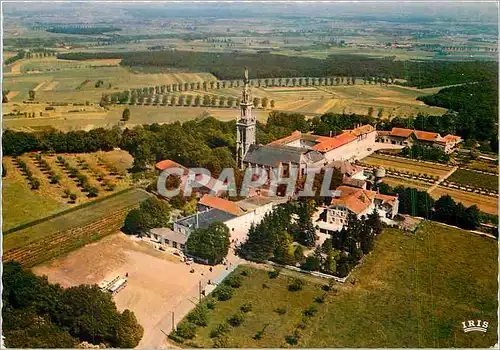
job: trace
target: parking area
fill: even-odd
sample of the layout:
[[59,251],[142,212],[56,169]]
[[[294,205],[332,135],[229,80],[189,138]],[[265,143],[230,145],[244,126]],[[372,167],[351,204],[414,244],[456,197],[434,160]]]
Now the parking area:
[[166,341],[165,333],[169,333],[172,327],[172,312],[177,323],[195,304],[199,296],[200,286],[204,289],[209,280],[214,282],[219,275],[223,274],[228,266],[221,265],[214,267],[211,272],[208,266],[196,264],[188,265],[182,262],[180,257],[154,248],[151,244],[136,238],[127,236],[122,233],[117,233],[104,238],[97,242],[83,247],[67,255],[32,269],[37,275],[46,275],[51,283],[58,283],[65,287],[83,284],[98,284],[102,281],[111,279],[118,275],[123,276],[128,273],[128,279],[126,287],[113,297],[119,310],[129,309],[134,312],[139,322],[144,328],[144,336],[138,347],[158,348],[170,346]]

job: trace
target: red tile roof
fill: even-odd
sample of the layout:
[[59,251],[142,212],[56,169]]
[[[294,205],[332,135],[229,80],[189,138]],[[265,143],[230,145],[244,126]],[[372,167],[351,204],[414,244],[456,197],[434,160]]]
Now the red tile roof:
[[340,186],[335,190],[340,191],[340,196],[332,200],[331,205],[341,205],[346,207],[357,215],[366,210],[372,203],[372,201],[376,194],[376,192],[372,191],[364,190],[360,188],[357,188],[345,186]]
[[445,136],[441,139],[446,142],[452,141],[457,142],[461,140],[461,137],[449,134]]
[[362,125],[358,127],[351,130],[344,130],[344,132],[349,132],[357,136],[370,133],[374,131],[375,131],[375,129],[372,125],[368,124],[366,125]]
[[238,205],[237,203],[221,198],[213,196],[206,194],[200,199],[199,203],[209,207],[218,209],[225,212],[235,215],[240,215],[244,212]]
[[376,193],[375,198],[375,199],[379,199],[382,200],[383,203],[386,203],[394,201],[399,197],[396,196],[386,195],[378,193]]
[[319,137],[316,140],[317,144],[310,149],[319,151],[326,152],[337,148],[353,141],[357,139],[355,135],[349,132],[347,132],[342,134],[335,137]]
[[303,134],[299,131],[297,130],[293,132],[292,133],[292,134],[288,136],[282,138],[269,143],[268,145],[283,145],[300,139],[302,135]]
[[174,161],[167,159],[168,160],[163,160],[155,164],[156,169],[162,171],[171,168],[176,168],[174,167],[186,169],[185,168],[185,167]]
[[437,133],[415,130],[402,128],[398,128],[394,127],[392,130],[390,135],[392,136],[408,138],[412,133],[415,135],[418,140],[429,141],[433,142],[438,140],[437,139],[441,136]]

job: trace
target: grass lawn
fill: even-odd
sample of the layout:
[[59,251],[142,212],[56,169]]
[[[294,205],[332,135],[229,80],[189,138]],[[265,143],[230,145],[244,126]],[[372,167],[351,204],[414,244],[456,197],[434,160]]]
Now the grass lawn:
[[30,190],[29,186],[25,181],[19,182],[4,182],[2,188],[2,230],[4,231],[22,224],[45,217],[52,214],[65,209],[69,207],[69,205],[64,204],[49,197],[42,195],[39,191],[37,192]]
[[498,190],[498,175],[489,175],[472,171],[461,169],[457,169],[448,179],[448,181],[455,182],[459,184],[470,185],[476,187],[480,187],[492,190]]
[[[267,271],[244,266],[235,270],[232,274],[241,274],[243,269],[248,271],[248,276],[243,277],[242,286],[235,291],[233,298],[227,301],[217,301],[215,309],[211,314],[208,326],[198,329],[195,343],[203,347],[213,347],[213,342],[209,335],[211,330],[220,323],[225,323],[228,317],[238,312],[243,304],[252,303],[252,311],[246,314],[243,325],[233,329],[229,335],[231,347],[280,347],[284,342],[284,336],[290,334],[302,318],[302,312],[312,305],[315,298],[326,293],[320,288],[325,283],[316,283],[303,279],[305,284],[302,290],[293,292],[288,291],[288,286],[296,276],[282,274],[277,278],[271,279]],[[267,325],[264,337],[260,340],[254,340],[253,336],[265,326]],[[286,309],[285,315],[279,315],[275,310],[279,308]],[[264,289],[263,284],[269,286]]]
[[[426,222],[416,233],[406,234],[396,229],[386,229],[376,242],[374,250],[353,273],[356,282],[337,286],[337,294],[329,294],[324,303],[317,305],[318,313],[309,319],[305,328],[301,330],[297,347],[489,347],[496,343],[497,315],[497,277],[498,269],[496,241],[435,223]],[[198,328],[194,344],[211,348],[210,330],[216,325],[236,313],[244,303],[251,303],[254,309],[245,316],[244,324],[229,331],[229,347],[279,347],[285,345],[285,336],[290,335],[303,318],[301,312],[312,304],[315,297],[324,293],[318,285],[308,281],[303,291],[291,292],[287,290],[288,278],[282,274],[276,279],[270,279],[265,271],[245,267],[251,273],[243,279],[242,287],[235,289],[232,300],[217,303],[214,310],[210,314],[208,327]],[[471,319],[489,320],[489,327],[486,333],[473,332],[464,334],[461,322]],[[260,340],[251,338],[267,324],[269,324]],[[277,307],[287,308],[287,314],[280,316],[273,311]],[[261,288],[264,282],[270,288]]]
[[379,154],[373,154],[363,159],[362,162],[370,165],[377,166],[381,165],[388,169],[392,169],[402,171],[410,172],[418,174],[428,174],[434,176],[442,176],[449,172],[451,168],[443,165],[433,164],[424,163],[409,159],[399,158],[390,157],[385,155]]
[[3,249],[6,251],[17,248],[51,235],[56,232],[92,222],[109,215],[116,211],[139,203],[149,197],[146,193],[139,190],[133,189],[128,192],[122,193],[94,204],[51,219],[38,224],[34,226],[10,233],[3,237]]

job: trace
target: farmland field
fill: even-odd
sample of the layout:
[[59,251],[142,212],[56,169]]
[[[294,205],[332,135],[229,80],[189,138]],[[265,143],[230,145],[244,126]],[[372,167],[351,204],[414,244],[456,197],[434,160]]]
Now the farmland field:
[[475,205],[482,211],[494,215],[498,215],[498,197],[494,197],[482,195],[477,193],[473,193],[441,186],[439,186],[430,194],[434,199],[438,199],[440,197],[444,195],[449,195],[457,202],[461,202],[464,206],[468,206]]
[[394,188],[394,187],[401,186],[415,188],[422,191],[427,191],[428,189],[431,185],[427,183],[420,181],[416,180],[412,180],[404,178],[399,178],[397,177],[385,176],[382,181],[387,184]]
[[4,235],[3,240],[3,246],[4,252],[21,247],[49,236],[57,232],[91,223],[114,212],[139,203],[149,197],[146,193],[140,190],[133,189],[91,204],[70,212],[66,213],[30,227]]
[[458,184],[469,185],[471,186],[485,188],[491,190],[498,190],[498,175],[490,175],[462,169],[457,169],[448,179],[448,181],[457,183]]
[[[126,106],[120,107],[112,107],[108,112],[103,110],[94,112],[93,111],[77,113],[64,113],[51,117],[28,118],[14,117],[3,117],[3,123],[4,127],[22,131],[30,131],[49,126],[63,131],[76,130],[88,130],[99,127],[111,127],[117,125],[122,115],[123,110]],[[131,116],[126,126],[131,126],[148,123],[167,123],[177,121],[184,121],[200,117],[208,113],[218,119],[226,121],[236,119],[240,112],[235,108],[187,107],[157,106],[130,106]],[[266,121],[269,111],[261,110],[254,110],[253,113],[259,121]]]
[[[7,230],[17,226],[96,199],[101,198],[129,187],[131,182],[123,175],[125,170],[132,165],[132,157],[125,151],[113,151],[111,152],[98,152],[90,154],[59,154],[58,156],[63,158],[73,167],[77,168],[83,175],[87,176],[90,185],[99,188],[96,198],[89,198],[75,180],[69,177],[67,171],[58,163],[55,155],[42,155],[42,160],[47,162],[54,173],[59,176],[58,183],[50,183],[48,171],[40,167],[40,163],[32,156],[24,155],[17,158],[28,166],[34,177],[40,181],[40,187],[35,190],[31,190],[28,180],[12,157],[3,157],[3,163],[8,174],[3,178],[2,201],[4,210],[3,215],[3,231]],[[75,199],[71,200],[65,190],[75,195]],[[112,188],[106,188],[112,183]],[[119,166],[120,170],[113,170]]]
[[363,159],[362,162],[373,166],[382,166],[387,169],[391,169],[419,174],[426,174],[434,176],[442,176],[448,173],[451,169],[450,167],[443,165],[424,163],[409,159],[390,157],[385,155],[379,154],[373,154],[368,157]]
[[[293,278],[281,274],[277,279],[270,279],[266,271],[244,267],[250,273],[243,277],[241,288],[234,289],[233,297],[227,301],[217,301],[214,310],[210,311],[208,327],[198,327],[196,337],[187,346],[212,347],[214,343],[209,335],[218,323],[226,323],[228,318],[237,313],[243,304],[251,304],[252,310],[245,314],[240,327],[229,327],[227,347],[288,347],[284,338],[295,333],[298,347],[320,348],[334,347],[490,347],[496,342],[497,312],[497,246],[496,241],[434,223],[426,222],[415,233],[407,234],[395,229],[387,229],[378,237],[373,251],[351,277],[357,283],[335,284],[336,293],[329,293],[323,303],[314,302],[314,298],[324,294],[321,285],[308,281],[302,291],[291,292],[287,288]],[[461,321],[469,319],[489,320],[488,333],[463,333]],[[317,310],[315,315],[307,317],[302,313],[315,303]],[[481,254],[482,272],[477,274],[477,265],[469,263],[477,258]],[[276,311],[278,307],[286,312],[280,316]],[[256,340],[254,335],[263,330],[260,339]],[[233,274],[240,274],[242,270],[236,270]]]
[[[50,125],[62,130],[90,129],[96,127],[109,127],[117,124],[122,109],[118,106],[113,107],[108,111],[98,105],[103,94],[111,94],[134,88],[153,87],[168,84],[193,83],[218,80],[210,73],[188,73],[182,72],[154,73],[142,72],[119,66],[119,60],[114,59],[79,61],[61,60],[54,57],[27,59],[16,62],[16,72],[6,73],[3,81],[5,90],[9,90],[9,103],[3,104],[4,126],[20,130],[29,131],[34,128]],[[265,97],[275,101],[275,110],[297,112],[314,115],[330,112],[367,114],[370,107],[374,110],[375,116],[381,108],[383,117],[416,115],[418,112],[439,115],[445,112],[443,108],[428,106],[416,100],[416,97],[434,92],[435,89],[417,89],[392,85],[384,86],[362,84],[362,79],[357,79],[355,85],[304,87],[252,87],[252,95],[261,99]],[[135,115],[139,116],[137,124],[191,119],[200,115],[207,109],[196,107],[181,109],[156,106],[132,106],[136,111]],[[239,98],[242,87],[211,89],[207,92],[199,90],[181,92],[186,95],[212,95]],[[236,114],[229,116],[232,112],[215,108],[211,108],[207,110],[215,116],[225,120],[233,118]],[[35,103],[25,104],[31,89],[36,91]],[[54,110],[46,110],[50,102],[69,103],[69,106],[56,106]],[[267,113],[262,110],[255,110],[259,120],[265,120]],[[23,113],[28,113],[31,118],[25,118]],[[83,104],[80,106],[71,105],[75,103]]]

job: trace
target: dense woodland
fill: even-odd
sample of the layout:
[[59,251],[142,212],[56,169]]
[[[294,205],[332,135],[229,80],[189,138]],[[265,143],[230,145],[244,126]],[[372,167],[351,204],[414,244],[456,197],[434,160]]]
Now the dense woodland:
[[102,292],[97,286],[82,285],[65,289],[56,284],[50,284],[46,278],[34,275],[31,271],[25,270],[16,262],[8,262],[3,264],[2,319],[2,332],[5,337],[5,345],[10,348],[74,348],[82,342],[108,347],[133,348],[137,346],[143,335],[143,327],[138,324],[133,312],[125,310],[120,314],[110,294]]
[[442,89],[436,94],[417,98],[429,105],[448,108],[459,113],[455,118],[457,133],[465,139],[473,138],[479,140],[491,140],[494,149],[498,148],[498,83],[496,78],[491,78],[482,82],[474,83]]
[[393,188],[386,184],[382,183],[377,186],[380,193],[392,195],[398,195],[399,203],[399,213],[422,217],[428,219],[445,223],[463,228],[463,229],[477,229],[481,222],[490,220],[474,205],[466,208],[462,203],[455,203],[451,196],[447,195],[441,196],[438,200],[434,200],[426,191],[420,191],[414,188],[400,186]]
[[254,54],[248,53],[219,53],[176,51],[157,51],[153,52],[91,53],[77,53],[59,54],[58,58],[75,60],[121,58],[123,66],[130,66],[159,67],[168,70],[179,70],[193,72],[206,72],[214,74],[219,80],[240,79],[244,68],[248,67],[253,78],[323,77],[328,76],[383,77],[397,78],[407,80],[401,84],[422,88],[481,81],[497,74],[498,70],[495,62],[484,62],[474,61],[470,62],[426,61],[421,62],[411,61],[397,61],[393,57],[385,58],[373,58],[357,55],[331,55],[326,59],[320,59],[279,55],[267,53]]
[[68,34],[85,35],[94,35],[107,33],[121,31],[121,28],[109,27],[98,27],[76,26],[62,26],[58,27],[53,27],[46,29],[47,32],[54,33]]

